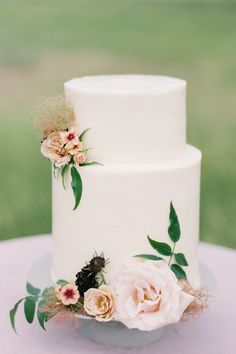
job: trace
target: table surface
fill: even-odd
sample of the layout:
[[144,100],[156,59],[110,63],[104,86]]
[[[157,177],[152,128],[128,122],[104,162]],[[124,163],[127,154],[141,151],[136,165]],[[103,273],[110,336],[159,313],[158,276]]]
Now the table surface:
[[236,283],[235,279],[236,263],[236,251],[218,246],[201,243],[199,247],[199,258],[209,269],[217,280],[217,288],[215,292],[213,302],[207,311],[198,318],[189,321],[183,324],[181,323],[167,327],[162,338],[155,343],[146,346],[130,349],[118,347],[114,348],[91,342],[80,336],[78,328],[62,327],[49,323],[46,332],[41,329],[36,321],[30,326],[25,321],[22,308],[17,314],[16,321],[16,326],[18,330],[18,336],[13,332],[9,320],[9,311],[17,300],[25,295],[25,285],[28,273],[33,264],[45,254],[51,252],[52,242],[50,235],[41,235],[0,242],[0,276],[1,280],[0,303],[0,354],[6,354],[25,354],[29,353],[34,354],[72,353],[95,354],[109,353],[116,354],[133,353],[190,354],[236,354],[235,320],[236,316]]

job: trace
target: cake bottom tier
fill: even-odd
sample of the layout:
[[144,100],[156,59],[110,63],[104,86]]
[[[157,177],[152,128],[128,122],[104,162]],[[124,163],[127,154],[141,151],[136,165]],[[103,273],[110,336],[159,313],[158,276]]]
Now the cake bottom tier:
[[74,200],[70,186],[70,179],[68,175],[68,188],[64,190],[60,179],[53,178],[53,236],[54,240],[52,274],[54,280],[61,279],[73,281],[77,272],[92,258],[95,252],[104,254],[110,261],[107,267],[107,278],[115,276],[124,262],[136,255],[142,253],[155,254],[147,239],[147,235],[156,240],[172,244],[168,234],[170,201],[172,201],[179,219],[181,230],[181,236],[174,251],[184,253],[189,264],[185,269],[189,280],[193,286],[199,286],[199,278],[197,254],[199,235],[199,201],[201,152],[191,146],[187,146],[185,152],[180,158],[173,160],[151,165],[125,166],[121,165],[111,166],[93,166],[81,167],[80,171],[83,182],[83,193],[79,208],[73,211]]

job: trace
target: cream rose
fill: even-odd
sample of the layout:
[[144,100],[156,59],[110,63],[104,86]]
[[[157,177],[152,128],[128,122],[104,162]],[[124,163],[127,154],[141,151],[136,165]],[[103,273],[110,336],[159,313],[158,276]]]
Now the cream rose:
[[183,313],[189,304],[193,302],[194,297],[184,292],[178,284],[177,279],[166,263],[162,261],[138,260],[134,259],[124,266],[118,277],[113,282],[113,291],[115,295],[115,319],[122,322],[129,328],[136,328],[149,331],[179,321]]
[[49,159],[58,167],[62,167],[67,164],[70,160],[71,158],[63,147],[63,142],[61,138],[61,136],[59,132],[52,132],[43,142],[41,146],[41,152],[45,157]]
[[98,289],[91,288],[85,292],[84,297],[84,308],[88,315],[95,316],[95,317],[97,321],[109,321],[113,319],[114,313],[114,297],[109,287],[105,285],[101,285]]
[[74,161],[78,166],[86,161],[86,157],[85,154],[84,154],[81,152],[80,152],[75,155],[74,156]]

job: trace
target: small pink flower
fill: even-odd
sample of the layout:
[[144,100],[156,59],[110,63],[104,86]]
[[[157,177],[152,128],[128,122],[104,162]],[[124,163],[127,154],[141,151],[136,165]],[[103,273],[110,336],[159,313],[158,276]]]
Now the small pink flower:
[[63,144],[71,146],[77,145],[78,141],[79,141],[77,132],[75,128],[73,127],[71,127],[70,130],[62,132],[60,134]]
[[56,297],[65,305],[76,304],[78,301],[80,297],[80,294],[76,286],[72,283],[69,283],[63,286],[64,287],[58,286],[55,289],[55,291]]
[[75,155],[82,151],[83,149],[83,145],[81,141],[80,141],[76,130],[74,127],[70,127],[72,128],[68,131],[64,132],[60,132],[60,134],[62,141],[64,145],[64,149],[71,155]]

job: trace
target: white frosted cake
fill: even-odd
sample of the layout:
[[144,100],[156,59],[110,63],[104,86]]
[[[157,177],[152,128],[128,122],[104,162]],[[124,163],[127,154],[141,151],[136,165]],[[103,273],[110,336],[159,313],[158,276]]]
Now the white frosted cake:
[[19,304],[23,300],[26,320],[32,323],[36,306],[38,322],[43,329],[49,320],[53,319],[58,323],[71,319],[80,319],[79,332],[86,337],[102,343],[129,347],[152,342],[161,336],[160,328],[198,316],[208,305],[210,299],[204,285],[201,289],[197,255],[199,238],[199,203],[201,151],[186,143],[186,81],[162,76],[119,75],[76,78],[65,83],[65,95],[50,97],[39,109],[37,121],[42,136],[41,153],[52,163],[53,177],[53,249],[51,274],[54,285],[41,290],[27,281],[27,296],[19,300],[10,311],[11,324],[15,331],[15,317]]
[[[88,160],[97,161],[103,165],[84,166],[79,170],[83,183],[83,193],[78,209],[73,210],[74,197],[69,188],[64,189],[60,180],[53,178],[53,255],[52,274],[54,281],[60,279],[74,280],[76,274],[91,258],[95,251],[103,254],[111,261],[106,267],[106,275],[108,279],[118,275],[121,265],[136,254],[150,254],[150,245],[147,241],[147,235],[156,240],[169,243],[168,228],[170,202],[174,205],[181,227],[181,237],[175,249],[183,253],[188,261],[188,265],[185,269],[189,281],[192,286],[198,286],[200,282],[197,255],[199,236],[199,197],[201,152],[196,148],[186,144],[186,81],[161,76],[123,75],[76,78],[65,83],[65,94],[74,111],[79,132],[89,128],[86,137],[86,146],[94,148],[87,152]],[[69,177],[66,179],[66,188],[70,183]]]

